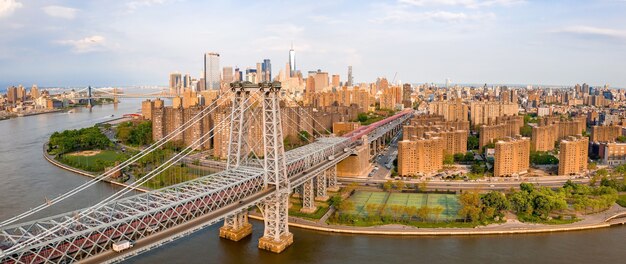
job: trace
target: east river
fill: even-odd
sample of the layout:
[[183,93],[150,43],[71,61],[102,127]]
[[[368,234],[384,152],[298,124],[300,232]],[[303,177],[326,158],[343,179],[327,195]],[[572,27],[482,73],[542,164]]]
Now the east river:
[[[345,235],[316,232],[292,228],[295,243],[280,255],[257,250],[257,240],[262,234],[263,224],[255,220],[253,235],[237,243],[219,239],[216,225],[161,247],[128,260],[127,263],[518,263],[522,264],[537,263],[626,263],[626,227],[621,227],[565,233],[469,237],[404,237]],[[85,182],[88,178],[65,171],[50,164],[42,157],[42,145],[53,131],[86,127],[124,114],[137,112],[140,107],[140,100],[125,99],[115,110],[113,105],[96,106],[91,113],[85,108],[76,109],[74,114],[62,113],[45,114],[0,121],[0,219],[4,220],[42,203]],[[102,183],[38,216],[45,216],[89,206],[120,189],[107,184]]]

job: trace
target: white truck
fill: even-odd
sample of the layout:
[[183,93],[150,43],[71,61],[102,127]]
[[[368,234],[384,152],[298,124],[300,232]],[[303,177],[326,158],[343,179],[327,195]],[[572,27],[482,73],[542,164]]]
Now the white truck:
[[133,242],[126,240],[122,240],[124,241],[119,241],[114,243],[112,247],[113,251],[118,252],[120,252],[127,249],[132,248],[134,243]]

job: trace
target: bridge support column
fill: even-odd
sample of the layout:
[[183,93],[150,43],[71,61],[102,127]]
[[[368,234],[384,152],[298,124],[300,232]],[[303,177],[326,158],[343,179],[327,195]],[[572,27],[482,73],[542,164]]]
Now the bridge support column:
[[330,198],[327,194],[327,180],[326,175],[327,177],[326,171],[325,171],[316,176],[316,195],[315,200],[318,201],[326,201]]
[[332,167],[325,171],[328,183],[328,186],[327,191],[336,192],[340,189],[337,182],[337,167],[336,165]]
[[303,191],[302,190],[303,186],[299,186],[295,188],[294,189],[294,194],[293,192],[292,197],[297,198],[301,198],[302,196]]
[[310,179],[303,184],[302,187],[303,194],[302,195],[302,207],[300,211],[303,213],[313,213],[318,209],[315,205],[314,198],[314,192],[313,179]]
[[225,218],[224,226],[220,228],[219,233],[219,237],[227,239],[233,241],[238,241],[252,233],[252,225],[248,221],[248,217],[247,212],[242,212],[229,217]]
[[264,230],[264,236],[259,239],[258,248],[276,253],[280,253],[293,243],[293,234],[288,229],[288,210],[287,206],[289,194],[288,192],[278,192],[262,204],[265,227]]

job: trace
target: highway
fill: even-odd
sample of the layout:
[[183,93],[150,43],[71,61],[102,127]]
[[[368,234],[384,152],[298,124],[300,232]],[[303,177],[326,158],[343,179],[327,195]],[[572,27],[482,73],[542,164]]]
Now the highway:
[[[427,189],[431,191],[436,190],[442,191],[449,190],[453,191],[460,190],[472,190],[476,189],[487,190],[507,190],[513,188],[519,188],[519,184],[523,182],[532,183],[539,186],[544,186],[554,188],[563,186],[568,179],[575,183],[589,183],[590,179],[585,178],[579,179],[573,179],[561,177],[557,179],[524,179],[520,181],[518,180],[510,179],[510,181],[479,181],[475,182],[469,181],[468,182],[462,181],[426,181]],[[364,186],[373,186],[381,184],[387,181],[387,179],[348,178],[342,177],[338,179],[340,183],[345,184],[356,182]],[[403,180],[407,184],[419,184],[425,181],[413,180]]]

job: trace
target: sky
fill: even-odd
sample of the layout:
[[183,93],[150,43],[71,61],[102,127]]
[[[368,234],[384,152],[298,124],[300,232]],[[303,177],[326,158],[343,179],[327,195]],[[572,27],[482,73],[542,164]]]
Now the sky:
[[288,51],[292,43],[296,51],[297,69],[305,72],[318,69],[346,78],[348,65],[352,65],[355,82],[373,82],[378,76],[410,83],[444,83],[446,78],[456,83],[572,85],[585,82],[594,85],[609,84],[613,87],[626,87],[626,0],[545,0],[477,0],[303,1],[272,1],[110,0],[70,1],[0,0],[0,87],[17,84],[47,86],[102,86],[167,85],[169,73],[177,71],[200,77],[205,52],[221,53],[221,66],[253,67],[265,58],[271,59],[274,77],[288,60]]

